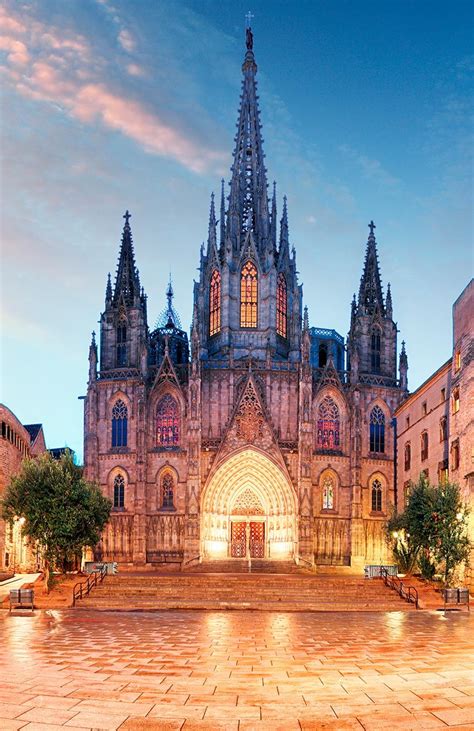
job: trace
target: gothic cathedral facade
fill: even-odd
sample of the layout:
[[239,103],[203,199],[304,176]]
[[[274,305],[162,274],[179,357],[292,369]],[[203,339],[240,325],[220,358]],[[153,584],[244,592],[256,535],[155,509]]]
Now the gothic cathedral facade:
[[248,28],[237,131],[228,198],[221,190],[219,215],[211,196],[207,249],[201,248],[199,281],[194,283],[194,306],[190,343],[173,306],[171,282],[167,294],[168,304],[154,330],[147,325],[147,298],[140,284],[132,240],[130,214],[126,213],[114,287],[109,274],[100,326],[100,354],[93,335],[89,353],[89,377],[85,408],[85,467],[87,478],[96,480],[113,504],[111,519],[96,550],[96,557],[145,568],[173,559],[186,566],[198,561],[246,558],[300,561],[317,565],[345,565],[360,569],[364,563],[387,560],[383,526],[397,495],[394,468],[395,436],[391,416],[407,392],[407,357],[402,346],[397,372],[397,328],[393,318],[390,288],[383,295],[373,222],[370,227],[358,297],[353,299],[347,341],[335,331],[310,326],[297,275],[295,249],[290,247],[286,198],[278,223],[276,189],[269,198],[261,135],[252,34]]

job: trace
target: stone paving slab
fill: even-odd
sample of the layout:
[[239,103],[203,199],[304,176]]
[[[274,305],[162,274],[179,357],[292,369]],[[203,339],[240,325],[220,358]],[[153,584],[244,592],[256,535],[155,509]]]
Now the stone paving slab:
[[279,731],[360,730],[370,731],[450,728],[474,731],[474,618],[465,613],[446,616],[429,612],[314,614],[231,612],[167,612],[116,614],[102,612],[61,610],[20,617],[0,613],[0,731],[74,729],[141,731]]

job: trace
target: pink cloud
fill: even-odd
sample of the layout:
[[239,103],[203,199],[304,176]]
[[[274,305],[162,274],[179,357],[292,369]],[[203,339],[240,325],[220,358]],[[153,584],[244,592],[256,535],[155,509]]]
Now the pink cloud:
[[127,65],[127,71],[129,75],[137,77],[144,76],[145,74],[144,69],[140,66],[139,65],[134,63],[131,63]]
[[136,44],[134,39],[131,34],[127,29],[122,29],[118,35],[118,40],[123,49],[128,52],[132,52],[135,48]]
[[5,36],[0,36],[0,50],[7,51],[8,53],[7,59],[11,64],[24,66],[29,62],[30,58],[27,48],[24,43],[11,37]]
[[[25,16],[21,22],[12,14],[2,13],[1,18],[11,31],[0,37],[0,49],[7,53],[6,66],[0,67],[5,79],[22,95],[40,101],[47,101],[58,106],[72,117],[86,124],[100,124],[105,128],[119,132],[143,147],[147,152],[175,160],[190,170],[199,173],[211,167],[220,167],[223,156],[162,118],[161,114],[151,109],[144,103],[118,93],[98,77],[108,61],[98,54],[93,54],[89,44],[82,36],[64,33],[59,29]],[[135,46],[135,41],[127,29],[122,29],[118,37],[123,49],[132,50]],[[127,67],[128,73],[133,76],[143,75],[144,71],[138,64],[130,63]],[[22,32],[22,41],[14,36]]]
[[174,158],[195,172],[202,172],[207,166],[210,159],[219,160],[219,154],[206,150],[184,136],[176,129],[164,123],[154,114],[144,109],[142,105],[127,98],[122,98],[109,92],[102,84],[91,84],[83,87],[75,97],[71,111],[74,116],[85,122],[90,122],[98,118],[108,127],[119,131],[143,145],[146,150],[150,152]]
[[22,34],[26,32],[26,26],[16,18],[12,16],[7,15],[6,9],[0,6],[0,30],[3,32],[17,34]]

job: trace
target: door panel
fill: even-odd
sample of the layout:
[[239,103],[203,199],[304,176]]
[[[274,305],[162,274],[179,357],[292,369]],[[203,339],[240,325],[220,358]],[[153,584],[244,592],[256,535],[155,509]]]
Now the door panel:
[[246,554],[246,526],[245,522],[231,522],[231,556],[237,558],[245,558]]
[[250,522],[250,556],[253,558],[264,558],[265,525],[263,522]]

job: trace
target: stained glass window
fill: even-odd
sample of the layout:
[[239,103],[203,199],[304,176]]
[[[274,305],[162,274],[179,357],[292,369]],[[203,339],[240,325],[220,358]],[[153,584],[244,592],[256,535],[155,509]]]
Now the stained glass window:
[[117,327],[116,336],[117,347],[116,352],[117,355],[116,360],[117,367],[124,367],[127,363],[127,346],[126,342],[127,338],[127,328],[125,319],[120,319]]
[[370,420],[370,452],[385,453],[385,417],[383,411],[379,406],[375,406],[371,411]]
[[126,447],[127,444],[128,410],[123,400],[119,399],[114,405],[112,411],[112,447]]
[[258,291],[257,270],[254,264],[249,260],[243,267],[241,273],[241,309],[240,324],[242,328],[253,328],[257,327]]
[[372,481],[371,494],[372,512],[382,512],[382,483],[378,478]]
[[113,507],[116,509],[124,508],[124,497],[125,481],[123,476],[120,474],[115,477],[114,482],[114,486]]
[[334,508],[334,479],[328,475],[324,477],[322,486],[323,490],[323,509],[329,510]]
[[317,434],[317,447],[323,449],[338,450],[340,447],[340,431],[339,410],[333,399],[328,394],[320,403],[318,409]]
[[371,335],[371,369],[373,373],[379,373],[381,365],[381,339],[380,330],[377,328],[373,328]]
[[180,438],[180,421],[179,408],[175,399],[170,394],[166,394],[159,402],[157,406],[157,442],[158,446],[175,446],[179,444]]
[[175,506],[174,505],[174,482],[173,477],[170,473],[166,473],[162,478],[161,489],[161,509],[166,510],[173,510]]
[[210,284],[210,289],[209,314],[210,318],[209,323],[209,332],[211,336],[219,332],[221,325],[220,321],[221,317],[221,277],[219,272],[215,269],[212,274]]
[[281,336],[285,338],[287,337],[287,287],[285,278],[282,272],[278,275],[277,286],[277,333]]

